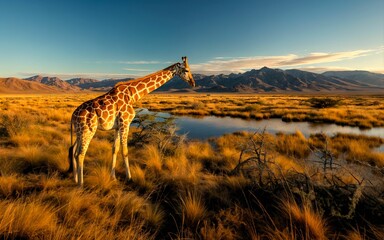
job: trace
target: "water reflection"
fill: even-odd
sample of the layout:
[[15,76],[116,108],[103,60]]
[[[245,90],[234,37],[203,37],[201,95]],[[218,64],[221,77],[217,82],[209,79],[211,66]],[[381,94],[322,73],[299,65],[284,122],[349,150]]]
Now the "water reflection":
[[384,144],[379,147],[374,149],[375,153],[376,152],[384,153]]
[[227,117],[222,118],[211,116],[202,118],[182,117],[176,117],[176,125],[180,128],[179,133],[187,133],[189,138],[205,139],[211,137],[215,137],[220,136],[226,133],[231,133],[237,131],[257,131],[266,128],[267,132],[274,134],[278,132],[289,133],[293,133],[299,130],[307,137],[312,134],[321,132],[331,136],[337,133],[360,134],[369,136],[384,137],[384,128],[374,128],[367,130],[362,130],[356,127],[343,126],[339,126],[335,124],[317,124],[305,122],[284,122],[279,119],[270,119],[257,121],[255,120],[246,120]]
[[[331,136],[337,133],[354,134],[362,134],[368,136],[374,136],[384,138],[384,127],[363,130],[356,127],[342,126],[334,124],[320,124],[304,122],[284,122],[279,119],[253,120],[246,120],[237,118],[208,116],[201,118],[197,118],[182,116],[180,117],[176,117],[175,121],[179,129],[178,132],[182,134],[187,133],[189,139],[206,139],[210,137],[217,137],[226,133],[230,133],[238,131],[254,131],[261,130],[265,128],[267,132],[274,134],[278,132],[289,133],[293,133],[298,130],[304,134],[307,138],[311,134],[323,132],[324,133]],[[166,117],[171,115],[164,113],[159,113],[159,116]],[[140,112],[143,113],[149,113],[148,109]]]

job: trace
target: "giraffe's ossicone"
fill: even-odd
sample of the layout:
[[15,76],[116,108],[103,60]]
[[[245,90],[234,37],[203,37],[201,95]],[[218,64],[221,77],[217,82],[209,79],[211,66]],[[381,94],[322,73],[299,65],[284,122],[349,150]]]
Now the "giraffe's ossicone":
[[[83,182],[83,168],[84,160],[89,144],[97,129],[106,130],[115,130],[114,141],[112,149],[112,164],[111,175],[115,179],[115,169],[117,154],[121,148],[121,153],[125,164],[127,179],[130,180],[131,176],[129,168],[128,155],[128,145],[127,147],[129,127],[135,115],[133,104],[144,96],[158,88],[177,75],[193,87],[195,86],[195,82],[189,68],[187,57],[182,57],[182,63],[176,63],[164,69],[144,77],[116,84],[109,92],[94,99],[87,101],[82,104],[73,112],[71,120],[71,145],[69,149],[69,162],[70,166],[69,171],[73,171],[75,182],[82,186]],[[73,144],[73,129],[76,135],[76,139]]]

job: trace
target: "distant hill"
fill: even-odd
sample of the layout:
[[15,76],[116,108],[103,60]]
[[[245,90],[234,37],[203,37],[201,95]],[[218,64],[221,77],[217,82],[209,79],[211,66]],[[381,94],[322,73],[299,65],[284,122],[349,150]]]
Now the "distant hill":
[[105,91],[110,89],[118,83],[121,82],[132,80],[134,78],[126,78],[124,79],[108,79],[100,81],[92,79],[88,80],[89,81],[78,85],[80,87],[83,89],[85,89],[97,91]]
[[[340,77],[331,76],[293,69],[289,70],[273,69],[264,67],[258,70],[254,69],[241,74],[215,75],[206,76],[200,75],[195,79],[197,88],[193,89],[198,92],[242,92],[246,93],[259,92],[319,92],[342,91],[376,91],[382,89],[384,92],[384,85],[375,85],[349,79],[345,79]],[[180,91],[180,89],[187,89],[188,85],[182,81],[176,81],[174,80],[167,83],[158,90],[164,91]]]
[[29,78],[24,79],[29,81],[41,83],[48,86],[51,86],[58,89],[58,90],[69,91],[67,92],[79,91],[82,89],[74,85],[72,85],[66,81],[63,80],[57,77],[46,77],[38,75],[37,75]]
[[77,86],[81,88],[87,88],[87,85],[90,84],[94,83],[99,82],[99,80],[87,78],[72,78],[74,79],[70,79],[66,81],[68,83],[72,85]]
[[15,94],[16,93],[22,94],[29,93],[57,93],[59,92],[56,88],[45,85],[41,83],[23,80],[24,79],[12,78],[0,78],[0,93],[11,93]]
[[331,76],[340,78],[344,79],[348,81],[352,80],[360,83],[369,85],[374,86],[384,87],[384,74],[374,73],[366,71],[327,71],[329,72],[324,72],[323,75],[326,76],[330,77]]
[[[155,91],[170,92],[219,92],[248,93],[271,92],[331,92],[335,91],[339,92],[348,91],[362,92],[366,91],[377,92],[384,92],[384,74],[380,74],[364,71],[353,71],[327,72],[320,74],[295,69],[285,70],[264,67],[258,70],[254,69],[243,73],[238,73],[213,75],[193,74],[196,82],[196,87],[192,89],[189,85],[177,77],[159,88]],[[75,78],[65,81],[55,77],[45,77],[37,75],[26,79],[26,82],[32,82],[47,86],[52,90],[64,92],[77,92],[82,90],[103,91],[107,91],[120,82],[131,80],[133,78],[97,80],[88,78]],[[15,82],[14,85],[21,85]],[[11,89],[10,82],[8,89]],[[20,89],[15,86],[14,89]],[[29,87],[25,87],[26,91]]]

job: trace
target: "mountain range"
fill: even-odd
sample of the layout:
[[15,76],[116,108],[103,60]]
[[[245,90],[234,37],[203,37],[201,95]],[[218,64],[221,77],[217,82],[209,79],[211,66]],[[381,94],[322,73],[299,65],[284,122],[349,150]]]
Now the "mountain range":
[[[198,74],[194,75],[197,87],[193,91],[200,92],[242,92],[246,93],[255,92],[321,92],[344,91],[380,91],[384,93],[384,74],[378,74],[369,72],[361,71],[337,72],[327,72],[323,74],[319,74],[311,72],[294,69],[289,70],[273,69],[265,67],[258,70],[251,70],[244,73],[223,75],[225,74],[207,76]],[[158,90],[163,91],[181,91],[189,89],[187,84],[182,81],[176,81],[174,80],[167,83]]]
[[[168,82],[157,90],[167,92],[230,92],[237,93],[277,92],[317,92],[350,91],[372,91],[384,93],[384,74],[373,73],[366,71],[331,71],[320,74],[295,69],[287,70],[275,69],[264,67],[258,70],[254,69],[243,73],[238,73],[213,75],[193,74],[196,82],[196,87],[192,89],[185,82],[180,79],[174,79]],[[74,78],[65,81],[57,77],[49,77],[37,75],[26,79],[10,78],[0,78],[0,93],[18,93],[39,92],[46,93],[69,92],[94,91],[107,91],[120,81],[127,81],[132,78],[98,80],[87,78]]]

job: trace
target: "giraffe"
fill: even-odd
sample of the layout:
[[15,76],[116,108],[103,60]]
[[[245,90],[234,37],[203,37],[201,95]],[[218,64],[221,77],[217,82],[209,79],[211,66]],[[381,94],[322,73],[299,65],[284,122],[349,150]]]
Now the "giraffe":
[[[128,159],[128,150],[127,141],[130,124],[135,116],[133,104],[143,97],[161,86],[174,77],[178,76],[194,88],[195,82],[189,68],[187,57],[182,57],[182,63],[176,63],[164,69],[140,78],[116,84],[110,91],[94,99],[82,103],[73,113],[71,119],[71,144],[69,151],[68,159],[70,164],[69,172],[73,171],[75,181],[79,186],[83,186],[83,165],[86,152],[90,142],[94,135],[97,129],[106,130],[114,130],[114,141],[112,149],[112,162],[111,175],[115,180],[115,169],[117,154],[122,145],[121,153],[124,161],[127,180],[131,181],[131,176]],[[76,134],[76,139],[73,144],[73,129]]]

